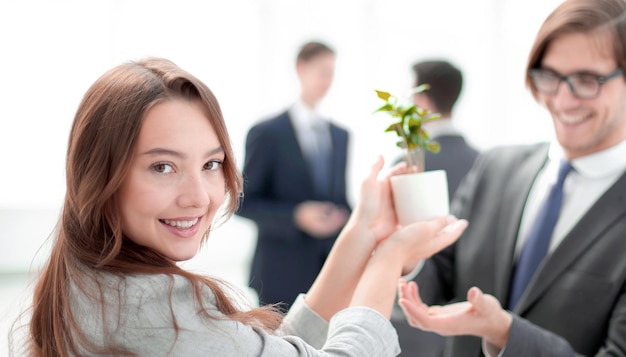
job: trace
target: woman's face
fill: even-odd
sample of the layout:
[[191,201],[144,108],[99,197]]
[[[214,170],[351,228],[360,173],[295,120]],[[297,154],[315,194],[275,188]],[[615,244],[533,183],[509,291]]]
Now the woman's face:
[[204,111],[200,102],[181,99],[173,99],[154,105],[146,114],[136,145],[129,171],[118,192],[124,234],[135,243],[152,249],[175,261],[189,260],[198,252],[203,236],[209,229],[217,210],[225,200],[225,180],[223,170],[224,152],[216,133]]

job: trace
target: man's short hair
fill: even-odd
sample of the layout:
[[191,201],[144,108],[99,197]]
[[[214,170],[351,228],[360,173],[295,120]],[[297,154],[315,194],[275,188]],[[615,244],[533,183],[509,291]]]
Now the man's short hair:
[[413,65],[413,69],[415,77],[415,87],[427,83],[431,88],[423,93],[430,98],[437,110],[443,114],[447,114],[451,113],[454,106],[460,95],[463,84],[463,77],[461,71],[456,67],[447,61],[443,60],[429,60],[417,62]]
[[304,44],[300,49],[297,56],[297,62],[307,62],[316,57],[323,54],[335,54],[335,52],[332,48],[325,44],[321,42],[315,41],[311,41]]

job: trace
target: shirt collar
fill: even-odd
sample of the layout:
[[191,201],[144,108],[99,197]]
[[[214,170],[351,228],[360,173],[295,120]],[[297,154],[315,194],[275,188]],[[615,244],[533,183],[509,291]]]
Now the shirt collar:
[[[626,139],[616,145],[601,151],[572,160],[571,164],[579,175],[586,177],[595,178],[621,173],[626,169]],[[556,142],[551,142],[549,152],[549,159],[558,161],[565,158],[565,153],[561,146]]]
[[325,122],[319,112],[315,108],[311,108],[299,99],[292,106],[289,110],[289,113],[295,125],[300,128],[308,129],[317,125],[325,125]]
[[430,122],[424,123],[424,129],[429,133],[430,137],[434,137],[448,135],[462,135],[461,131],[455,126],[451,118],[443,118]]

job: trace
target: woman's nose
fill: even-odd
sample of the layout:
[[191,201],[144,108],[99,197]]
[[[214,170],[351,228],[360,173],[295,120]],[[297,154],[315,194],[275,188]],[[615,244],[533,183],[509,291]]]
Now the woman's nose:
[[180,184],[179,188],[178,203],[181,207],[199,207],[208,206],[210,202],[210,196],[208,186],[209,184],[201,174],[194,174],[192,175],[186,175]]

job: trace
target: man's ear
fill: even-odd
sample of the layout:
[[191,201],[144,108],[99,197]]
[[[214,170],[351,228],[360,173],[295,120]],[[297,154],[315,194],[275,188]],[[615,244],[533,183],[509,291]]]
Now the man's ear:
[[296,62],[296,73],[300,76],[304,70],[304,68],[306,64],[306,62],[300,60]]
[[436,107],[435,107],[433,102],[431,99],[427,94],[423,93],[416,93],[418,94],[414,94],[413,99],[414,104],[424,109],[430,110],[432,112],[438,112]]

